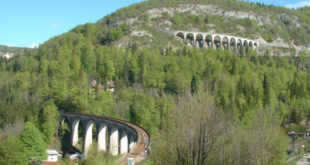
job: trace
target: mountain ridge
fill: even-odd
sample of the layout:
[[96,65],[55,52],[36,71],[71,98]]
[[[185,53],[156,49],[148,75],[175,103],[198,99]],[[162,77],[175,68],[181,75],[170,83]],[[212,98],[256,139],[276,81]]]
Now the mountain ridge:
[[[155,0],[133,5],[127,8],[121,9],[97,22],[104,23],[107,21],[115,20],[116,25],[119,25],[125,22],[131,26],[131,35],[141,37],[146,36],[150,37],[150,31],[159,30],[185,30],[209,32],[214,32],[235,35],[242,37],[246,37],[258,40],[268,49],[273,48],[280,48],[296,50],[298,52],[304,50],[310,53],[310,42],[308,38],[310,33],[309,20],[303,13],[307,13],[310,9],[307,7],[296,10],[289,9],[282,7],[268,6],[261,4],[256,4],[243,2],[229,1],[224,1],[216,2],[212,0],[193,1],[193,4],[187,3],[183,3],[189,1],[172,1],[169,3],[166,2],[160,5],[152,7],[148,3],[153,4],[161,1]],[[140,9],[141,13],[139,15],[129,14],[133,8]],[[240,9],[240,6],[247,6],[247,8]],[[181,19],[186,20],[182,23],[179,23]],[[216,19],[219,19],[223,22],[217,22]],[[196,27],[195,22],[199,22]],[[196,5],[195,2],[201,3]],[[268,9],[265,13],[264,9]],[[299,39],[295,39],[298,35]],[[124,15],[129,16],[124,18]],[[225,28],[231,26],[229,29]],[[298,34],[296,37],[294,33]],[[254,9],[250,11],[252,7]]]

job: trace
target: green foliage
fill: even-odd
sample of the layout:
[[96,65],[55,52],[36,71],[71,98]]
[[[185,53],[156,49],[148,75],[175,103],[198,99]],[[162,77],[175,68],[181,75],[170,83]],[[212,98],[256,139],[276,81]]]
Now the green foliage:
[[51,138],[52,138],[55,132],[57,127],[58,127],[58,123],[59,113],[57,108],[55,104],[51,100],[45,103],[47,104],[43,107],[42,112],[40,119],[42,120],[41,123],[41,129],[44,136],[44,139],[47,144],[48,144],[51,142]]
[[[257,55],[255,51],[241,49],[239,53],[219,50],[177,49],[179,45],[174,43],[175,37],[162,32],[155,27],[166,19],[172,21],[171,29],[186,30],[196,29],[202,31],[211,31],[214,24],[218,33],[230,33],[234,31],[235,35],[256,38],[260,35],[270,43],[280,36],[286,40],[291,40],[300,45],[309,44],[309,9],[292,10],[258,4],[251,4],[237,1],[199,0],[192,0],[192,4],[207,4],[216,5],[228,11],[251,11],[257,14],[269,14],[275,21],[280,13],[287,13],[288,20],[272,22],[268,25],[262,25],[252,19],[240,19],[230,18],[228,27],[227,20],[219,16],[207,14],[200,16],[188,12],[182,13],[173,13],[163,12],[161,16],[151,19],[146,10],[158,7],[170,7],[189,2],[184,0],[152,0],[125,8],[116,12],[94,24],[87,24],[79,26],[67,33],[52,39],[41,45],[38,49],[25,51],[24,55],[8,60],[0,59],[0,127],[19,121],[27,121],[26,128],[19,140],[24,144],[26,157],[35,157],[44,158],[46,143],[50,143],[56,130],[58,111],[88,113],[115,117],[130,121],[140,125],[147,129],[152,136],[173,128],[174,124],[171,120],[172,110],[179,105],[178,98],[192,92],[194,98],[197,94],[207,94],[212,95],[212,102],[218,113],[222,114],[225,125],[233,125],[220,133],[221,137],[214,141],[220,146],[214,148],[214,165],[221,159],[226,161],[217,164],[283,164],[284,156],[283,151],[287,143],[282,132],[277,130],[280,124],[289,121],[293,123],[289,130],[304,130],[300,124],[308,113],[310,106],[309,100],[310,92],[310,73],[309,69],[310,59],[305,52],[301,52],[299,57],[277,56],[271,56],[269,51],[264,56]],[[131,24],[122,22],[128,18],[139,18],[143,29],[150,33],[152,37],[131,37]],[[238,156],[234,149],[240,146],[244,147],[240,154],[258,162],[238,162]],[[115,85],[115,92],[106,91],[111,80]],[[303,24],[296,29],[294,22],[295,15]],[[250,153],[256,150],[253,146],[259,148],[258,157]],[[166,148],[167,152],[173,156],[177,152],[172,152],[171,148]],[[114,45],[129,43],[124,47],[119,48]],[[267,115],[280,121],[274,123]],[[257,119],[264,119],[261,127]],[[93,88],[92,83],[93,79],[97,82]],[[165,149],[159,151],[166,155]],[[34,125],[39,127],[43,136]],[[143,47],[151,43],[150,48]],[[222,151],[224,157],[218,157]],[[61,134],[68,136],[68,131]],[[169,139],[169,135],[162,139]],[[244,30],[239,33],[239,28]],[[261,149],[264,145],[266,150]],[[261,139],[256,138],[260,135]]]
[[172,22],[177,25],[183,24],[182,23],[182,18],[179,16],[178,15],[174,15],[172,18]]
[[28,164],[29,158],[27,154],[26,156],[26,149],[23,143],[16,137],[7,137],[6,140],[2,141],[0,144],[0,164],[3,165],[24,165]]
[[147,95],[145,95],[142,93],[138,92],[138,93],[134,95],[132,99],[133,99],[132,103],[130,106],[130,121],[134,123],[136,123],[140,125],[148,130],[152,133],[156,131],[160,124],[159,111],[155,109],[155,102],[153,98]]
[[97,150],[96,143],[93,143],[86,159],[82,160],[82,164],[87,165],[100,165],[104,164],[111,165],[116,163],[121,157],[121,155],[117,156],[113,156],[107,153],[98,153]]
[[194,94],[194,93],[198,93],[200,86],[200,81],[198,76],[194,75],[191,82],[191,93]]
[[26,149],[25,152],[27,158],[33,158],[37,159],[42,160],[46,159],[46,153],[45,151],[47,146],[44,140],[44,135],[37,129],[35,125],[34,126],[31,122],[27,122],[26,121],[24,130],[20,137],[21,141],[24,145]]
[[148,14],[144,14],[143,16],[143,20],[147,23],[151,22],[150,21],[150,15]]

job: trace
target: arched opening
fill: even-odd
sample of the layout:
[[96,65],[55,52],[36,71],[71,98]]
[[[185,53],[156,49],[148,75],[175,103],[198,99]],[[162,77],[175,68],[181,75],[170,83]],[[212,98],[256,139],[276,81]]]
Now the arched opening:
[[252,41],[249,42],[249,47],[253,48],[253,46],[254,46]]
[[232,49],[236,49],[237,47],[236,39],[235,38],[231,38],[230,41],[230,48]]
[[206,35],[205,40],[207,44],[208,48],[212,48],[213,43],[212,42],[212,36],[210,35]]
[[130,137],[129,140],[129,151],[130,153],[133,148],[135,144],[134,138],[132,137]]
[[98,129],[98,135],[97,139],[98,143],[98,152],[104,152],[106,151],[109,144],[108,143],[108,139],[109,139],[108,135],[108,131],[107,126],[105,123],[104,123],[100,124],[100,125]]
[[258,45],[256,41],[254,44],[254,49],[258,49]]
[[60,143],[61,152],[62,150],[64,154],[65,153],[69,152],[72,148],[71,144],[70,143],[71,138],[70,131],[70,127],[69,122],[67,118],[63,118],[60,122],[60,124],[58,128],[58,139]]
[[241,39],[238,39],[237,44],[237,48],[239,49],[243,46],[242,41]]
[[179,34],[178,32],[176,36],[179,37],[184,40],[185,39],[184,34],[185,33],[179,32]]
[[224,49],[228,50],[229,48],[229,41],[228,37],[223,37],[222,41],[222,45]]
[[220,36],[215,36],[214,39],[214,44],[218,50],[219,49],[222,47],[221,42],[222,42]]
[[188,33],[186,36],[186,39],[189,40],[192,45],[194,44],[194,35],[192,33]]
[[248,47],[248,41],[246,39],[243,44],[244,47]]
[[204,47],[204,39],[202,34],[198,34],[197,36],[196,34],[196,40],[198,44],[199,47],[202,48]]

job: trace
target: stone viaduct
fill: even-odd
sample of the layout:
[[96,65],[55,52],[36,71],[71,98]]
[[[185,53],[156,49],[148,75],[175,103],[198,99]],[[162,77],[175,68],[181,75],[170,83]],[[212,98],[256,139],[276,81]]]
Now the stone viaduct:
[[181,38],[185,41],[189,40],[191,44],[196,47],[205,48],[207,48],[227,49],[227,50],[240,48],[251,47],[256,51],[259,47],[259,42],[253,40],[240,37],[230,36],[231,35],[216,34],[200,32],[186,31],[171,31],[169,32],[173,34],[176,36]]
[[87,151],[88,152],[93,141],[93,127],[96,127],[96,131],[97,135],[96,138],[98,145],[98,152],[104,152],[108,151],[112,155],[124,154],[136,152],[144,154],[145,147],[147,147],[150,141],[150,137],[148,133],[143,128],[128,122],[116,119],[111,118],[92,115],[81,114],[71,113],[62,113],[60,117],[60,121],[61,125],[67,122],[70,130],[70,136],[71,142],[70,142],[73,147],[78,144],[79,136],[79,127],[82,127],[83,133],[82,141],[83,141],[82,149],[84,154],[87,155]]

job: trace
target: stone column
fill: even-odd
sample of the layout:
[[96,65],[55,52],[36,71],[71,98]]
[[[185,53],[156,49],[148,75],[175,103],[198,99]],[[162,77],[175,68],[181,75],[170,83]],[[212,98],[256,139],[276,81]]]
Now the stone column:
[[78,129],[80,120],[79,119],[75,119],[72,124],[71,129],[71,144],[72,146],[76,146],[78,143]]
[[118,130],[114,127],[111,128],[110,141],[109,150],[110,152],[113,156],[118,155],[119,138],[119,134]]
[[197,43],[196,39],[196,36],[193,32],[193,47],[196,47],[196,41]]
[[238,39],[238,43],[239,41],[240,40],[240,49],[244,48],[243,47],[243,40],[241,39]]
[[84,141],[83,150],[85,155],[87,155],[88,152],[91,146],[92,142],[92,137],[93,133],[92,135],[93,122],[91,120],[87,125],[85,129],[84,137]]
[[126,132],[124,130],[120,139],[120,154],[124,154],[128,153],[128,137]]
[[227,37],[227,49],[230,50],[230,39],[231,38]]
[[234,38],[234,49],[237,50],[237,38]]
[[203,35],[203,48],[207,48],[208,44],[206,40],[207,36],[208,35]]
[[98,152],[101,152],[106,151],[106,128],[107,128],[105,124],[101,124],[98,130],[98,141],[97,139],[98,143]]
[[219,43],[219,49],[223,49],[223,45],[222,41],[223,43],[223,39],[220,35],[219,37],[220,41],[219,40],[220,45]]
[[211,36],[211,48],[212,48],[216,47],[214,46],[215,44],[214,36],[212,34]]

